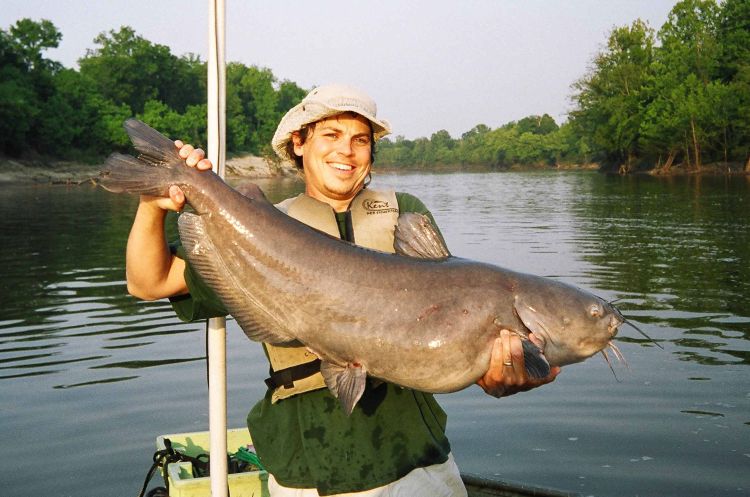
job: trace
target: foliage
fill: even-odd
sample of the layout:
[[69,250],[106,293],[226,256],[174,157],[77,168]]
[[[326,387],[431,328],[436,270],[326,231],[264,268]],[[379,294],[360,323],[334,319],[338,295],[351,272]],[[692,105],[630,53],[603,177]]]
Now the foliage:
[[453,139],[445,129],[432,134],[430,139],[420,138],[412,141],[399,136],[393,140],[385,139],[379,144],[377,159],[379,165],[400,167],[407,166],[429,167],[435,165],[482,165],[502,169],[517,165],[546,166],[554,165],[564,158],[569,157],[572,147],[568,127],[558,127],[551,115],[529,116],[517,122],[512,122],[500,128],[493,130],[483,124],[478,125],[458,139]]
[[[0,30],[0,154],[11,156],[38,155],[60,158],[85,158],[99,160],[113,150],[125,150],[129,143],[122,126],[124,120],[134,115],[167,134],[204,147],[206,142],[206,65],[193,54],[177,57],[166,46],[150,43],[128,26],[96,36],[95,47],[79,60],[80,70],[65,68],[43,56],[46,49],[57,47],[62,35],[51,22],[22,19],[7,30]],[[304,97],[305,91],[290,81],[278,82],[270,70],[233,63],[228,65],[227,128],[229,150],[264,153],[281,116]]]
[[[612,30],[599,53],[593,58],[588,72],[572,85],[574,106],[567,121],[559,125],[548,114],[528,116],[493,129],[482,123],[454,138],[444,129],[413,141],[400,136],[379,142],[376,158],[380,166],[429,168],[438,166],[475,165],[503,169],[518,165],[544,167],[593,162],[622,171],[657,167],[665,170],[679,163],[697,170],[710,161],[742,164],[750,172],[750,0],[683,0],[675,4],[663,26],[656,30],[640,20]],[[201,146],[206,144],[206,65],[195,55],[174,56],[168,47],[150,42],[127,26],[96,36],[93,47],[79,61],[80,70],[66,68],[44,57],[45,50],[57,47],[63,36],[50,21],[22,19],[6,30],[0,29],[0,153],[9,156],[44,155],[60,158],[87,157],[98,160],[113,149],[126,150],[128,141],[122,128],[122,120],[135,115],[166,133]],[[227,151],[272,154],[269,143],[280,117],[303,98],[306,91],[290,81],[279,81],[269,69],[230,62],[227,67]]]
[[668,169],[674,163],[679,162],[698,171],[705,162],[747,162],[750,139],[748,133],[750,88],[746,83],[750,68],[750,0],[728,0],[721,4],[713,0],[683,0],[675,5],[655,38],[651,29],[638,20],[630,28],[614,28],[605,50],[595,58],[591,73],[574,85],[577,108],[571,114],[571,123],[580,135],[590,137],[595,157],[607,164],[627,171],[640,164]]

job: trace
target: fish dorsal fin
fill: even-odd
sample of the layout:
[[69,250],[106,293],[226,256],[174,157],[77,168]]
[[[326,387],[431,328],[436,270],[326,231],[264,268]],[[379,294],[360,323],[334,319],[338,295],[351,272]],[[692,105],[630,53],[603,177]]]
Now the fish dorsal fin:
[[334,396],[338,398],[346,414],[350,415],[365,390],[367,376],[365,368],[360,365],[356,365],[350,364],[345,367],[340,366],[326,362],[321,363],[321,372],[324,378],[326,385]]
[[184,161],[179,157],[177,149],[173,141],[144,123],[136,119],[132,118],[125,121],[124,126],[126,131],[139,154],[139,158],[150,164],[157,165],[165,165],[179,163]]
[[236,282],[236,275],[227,267],[206,231],[204,222],[200,215],[182,213],[178,221],[180,237],[185,248],[188,261],[208,286],[214,291],[248,337],[252,340],[266,342],[277,345],[290,343],[295,339],[278,331],[280,327],[278,322],[256,302],[252,295]]
[[394,247],[397,254],[418,258],[441,259],[449,257],[450,253],[441,236],[427,216],[417,213],[410,212],[400,214],[395,231]]
[[245,182],[236,186],[236,191],[240,193],[244,196],[253,200],[257,200],[261,199],[266,200],[266,198],[260,187],[257,184],[249,182]]

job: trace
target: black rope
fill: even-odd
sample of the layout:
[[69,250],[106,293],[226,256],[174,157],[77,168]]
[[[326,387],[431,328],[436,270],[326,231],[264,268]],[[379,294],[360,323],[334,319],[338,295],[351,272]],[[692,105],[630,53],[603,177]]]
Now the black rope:
[[[173,449],[170,439],[164,439],[165,449],[158,450],[154,453],[153,462],[148,472],[138,497],[167,497],[169,493],[168,488],[168,479],[166,475],[166,471],[169,464],[176,462],[191,462],[193,470],[193,477],[200,477],[209,476],[209,472],[208,454],[201,454],[195,457],[189,456]],[[165,486],[155,488],[146,495],[146,490],[157,469],[161,467]]]

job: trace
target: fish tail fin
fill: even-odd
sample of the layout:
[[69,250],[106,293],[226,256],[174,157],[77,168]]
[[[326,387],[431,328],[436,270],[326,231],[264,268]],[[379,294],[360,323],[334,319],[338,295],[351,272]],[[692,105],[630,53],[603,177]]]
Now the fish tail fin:
[[140,153],[139,158],[150,164],[166,167],[172,167],[183,162],[173,141],[141,121],[132,118],[125,121],[124,127],[132,142],[135,148]]
[[114,153],[108,158],[96,181],[98,185],[111,192],[118,193],[128,193],[158,196],[168,196],[169,186],[176,183],[174,170],[156,167],[131,156]]
[[138,158],[116,153],[111,155],[107,160],[96,182],[106,190],[117,193],[130,193],[161,196],[167,196],[169,186],[180,182],[182,171],[180,167],[184,162],[179,156],[173,141],[142,122],[135,119],[128,119],[124,124],[125,129],[139,154]]

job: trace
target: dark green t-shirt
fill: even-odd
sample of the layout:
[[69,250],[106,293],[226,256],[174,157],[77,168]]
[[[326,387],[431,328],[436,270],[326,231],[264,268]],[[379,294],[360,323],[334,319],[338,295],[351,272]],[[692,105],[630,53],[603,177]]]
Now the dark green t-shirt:
[[[385,383],[374,386],[369,380],[366,390],[350,417],[345,414],[338,401],[327,389],[315,390],[271,404],[271,389],[250,411],[247,421],[258,455],[264,465],[281,485],[296,488],[317,488],[321,495],[361,491],[384,485],[397,480],[416,468],[446,462],[451,447],[445,435],[446,415],[432,395]],[[227,314],[216,296],[187,265],[184,276],[191,294],[171,299],[179,318],[189,321]],[[396,193],[400,212],[419,212],[433,218],[422,202],[410,194]],[[177,255],[184,258],[182,247],[177,247]]]

